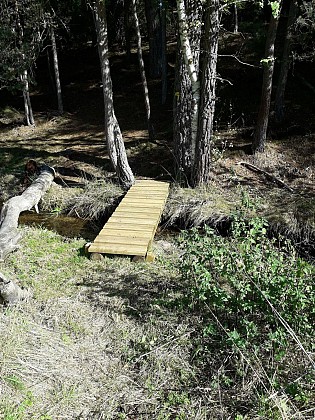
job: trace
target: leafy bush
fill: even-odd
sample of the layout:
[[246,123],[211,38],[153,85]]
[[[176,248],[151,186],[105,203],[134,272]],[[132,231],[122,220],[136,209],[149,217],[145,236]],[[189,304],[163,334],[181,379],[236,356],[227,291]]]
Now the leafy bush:
[[183,280],[191,286],[190,301],[191,306],[202,314],[204,331],[205,336],[211,336],[217,340],[224,340],[243,349],[250,346],[270,348],[279,352],[285,350],[289,336],[301,345],[298,336],[302,337],[305,343],[311,336],[315,319],[315,288],[314,283],[315,271],[314,267],[298,257],[290,243],[284,240],[281,245],[274,239],[268,239],[266,221],[257,217],[247,220],[244,213],[240,212],[234,216],[230,236],[225,238],[217,235],[215,231],[207,227],[202,231],[195,229],[184,233],[181,240],[184,251],[181,259],[180,270]]

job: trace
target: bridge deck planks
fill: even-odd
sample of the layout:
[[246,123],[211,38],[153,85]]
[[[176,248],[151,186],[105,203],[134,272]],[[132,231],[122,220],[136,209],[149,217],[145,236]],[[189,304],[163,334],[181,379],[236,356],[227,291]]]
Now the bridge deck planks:
[[146,180],[138,180],[129,190],[113,214],[88,249],[88,253],[116,254],[142,257],[148,260],[152,259],[151,250],[151,246],[169,191],[169,184],[165,182]]

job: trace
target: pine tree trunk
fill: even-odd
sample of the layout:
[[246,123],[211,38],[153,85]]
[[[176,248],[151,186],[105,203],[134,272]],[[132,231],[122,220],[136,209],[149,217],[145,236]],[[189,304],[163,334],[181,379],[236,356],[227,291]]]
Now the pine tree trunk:
[[25,114],[26,124],[29,126],[35,126],[35,123],[32,109],[29,91],[28,74],[27,70],[24,70],[20,77],[23,87],[23,95]]
[[124,3],[124,22],[125,42],[125,48],[127,61],[131,60],[130,59],[131,53],[131,48],[130,19],[130,0],[125,0]]
[[182,185],[190,185],[190,182],[192,170],[192,154],[191,149],[192,145],[191,138],[191,106],[192,102],[191,91],[191,81],[187,72],[186,67],[179,43],[178,44],[177,61],[176,66],[175,83],[174,108],[173,112],[174,116],[173,120],[174,146],[175,168],[175,176],[177,181]]
[[161,101],[163,105],[166,103],[167,93],[167,54],[166,33],[166,0],[161,0],[162,1],[161,20],[161,26],[162,24],[161,31],[162,31],[161,36],[162,51],[161,54],[161,72],[162,92],[162,99]]
[[112,82],[110,74],[110,69],[108,53],[108,40],[105,4],[104,0],[96,0],[93,8],[95,20],[101,69],[104,101],[105,127],[105,134],[107,141],[108,152],[116,173],[120,182],[124,188],[129,188],[134,182],[134,177],[128,162],[127,156],[120,128],[115,115],[113,104]]
[[131,0],[132,10],[133,15],[134,19],[137,38],[137,49],[139,65],[142,83],[144,95],[145,106],[148,131],[150,140],[153,141],[154,137],[154,133],[151,118],[151,112],[148,87],[146,76],[144,63],[142,53],[141,37],[139,23],[137,13],[135,0]]
[[275,118],[278,123],[282,123],[284,119],[285,113],[285,107],[284,100],[290,63],[291,37],[292,26],[295,20],[296,12],[296,7],[295,0],[291,0],[290,3],[289,13],[286,30],[284,42],[280,72],[278,79],[278,83],[276,92],[275,103]]
[[161,68],[162,46],[162,41],[161,37],[162,33],[161,10],[161,4],[159,0],[145,0],[145,11],[147,23],[147,28],[149,40],[150,66],[150,76],[153,78],[157,78],[161,76],[162,66]]
[[217,57],[218,59],[218,44],[220,21],[219,8],[220,4],[220,0],[208,0],[206,7],[206,16],[204,36],[204,46],[203,51],[206,51],[203,61],[201,81],[201,93],[197,142],[195,164],[193,176],[193,186],[206,184],[210,179],[211,157],[211,150],[213,131],[213,125],[215,109],[216,91]]
[[237,34],[239,29],[238,28],[238,10],[237,5],[235,2],[233,6],[234,10],[234,31],[232,31],[236,34]]
[[53,58],[56,89],[57,93],[58,109],[59,114],[62,115],[64,110],[63,109],[63,103],[62,98],[61,87],[59,71],[58,56],[56,43],[54,29],[52,25],[50,28],[50,34],[52,45]]
[[260,105],[252,147],[253,153],[262,152],[265,150],[266,139],[269,117],[272,89],[272,81],[274,69],[274,65],[275,57],[274,53],[277,30],[279,19],[279,14],[275,16],[272,13],[271,16],[268,30],[266,42],[265,57],[262,61],[263,65],[263,77],[261,98]]

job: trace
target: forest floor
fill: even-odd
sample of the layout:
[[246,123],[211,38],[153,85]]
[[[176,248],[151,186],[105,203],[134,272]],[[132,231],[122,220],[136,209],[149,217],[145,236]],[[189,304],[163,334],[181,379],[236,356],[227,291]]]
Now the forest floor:
[[[46,419],[180,419],[233,418],[246,414],[251,418],[262,418],[264,413],[250,402],[252,389],[248,381],[228,390],[226,372],[220,365],[206,373],[196,367],[191,338],[195,334],[198,318],[162,303],[186,294],[178,280],[178,246],[171,230],[159,232],[154,246],[157,259],[153,264],[142,263],[134,264],[124,257],[106,258],[99,262],[89,261],[82,252],[85,241],[93,236],[99,225],[90,233],[72,235],[65,232],[57,233],[37,224],[33,226],[22,225],[23,238],[19,249],[0,265],[0,271],[32,290],[34,298],[14,308],[0,310],[0,418],[7,420]],[[172,109],[173,67],[169,68],[169,94],[166,106],[160,106],[160,81],[150,81],[153,120],[156,133],[155,142],[148,141],[145,123],[141,84],[135,58],[128,65],[119,53],[111,59],[117,117],[122,129],[130,164],[136,176],[171,181],[171,193],[163,217],[164,225],[179,228],[198,226],[206,222],[219,227],[239,208],[244,197],[254,205],[255,211],[269,220],[275,232],[289,234],[308,258],[314,258],[315,160],[315,146],[314,100],[309,91],[301,85],[290,92],[288,125],[271,130],[266,152],[255,158],[249,153],[258,99],[253,100],[253,88],[259,98],[259,88],[254,81],[257,69],[244,70],[237,62],[222,66],[221,78],[237,79],[233,87],[219,86],[220,94],[215,131],[216,143],[210,187],[194,190],[177,187],[172,154]],[[95,51],[87,50],[80,57],[68,56],[63,88],[66,113],[60,117],[54,112],[50,83],[43,70],[39,75],[38,86],[32,96],[35,113],[36,128],[22,126],[21,98],[12,100],[12,106],[3,108],[0,114],[0,202],[23,190],[24,164],[31,159],[60,168],[62,181],[54,187],[42,204],[42,211],[49,211],[55,219],[65,208],[75,215],[99,214],[114,206],[123,192],[117,187],[104,144],[102,92]],[[81,207],[75,205],[92,183],[97,190],[104,179],[107,186],[106,198],[99,194],[85,195],[93,201],[91,206],[84,201]],[[254,172],[240,162],[251,163],[284,182],[288,188],[283,188],[262,173]],[[302,103],[292,101],[298,89],[298,98],[307,97]],[[242,81],[247,83],[247,89],[239,87]],[[278,407],[283,401],[271,401]]]

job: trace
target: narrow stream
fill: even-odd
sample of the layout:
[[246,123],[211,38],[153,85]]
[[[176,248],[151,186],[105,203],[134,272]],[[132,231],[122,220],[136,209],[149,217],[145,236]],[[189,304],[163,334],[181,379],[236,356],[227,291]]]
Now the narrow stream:
[[97,234],[100,227],[95,223],[91,222],[91,221],[63,215],[55,215],[51,213],[41,213],[39,214],[31,212],[24,212],[20,214],[19,220],[19,224],[24,225],[32,225],[41,226],[48,229],[56,232],[61,235],[66,237],[73,238],[81,237],[89,241],[94,239]]

